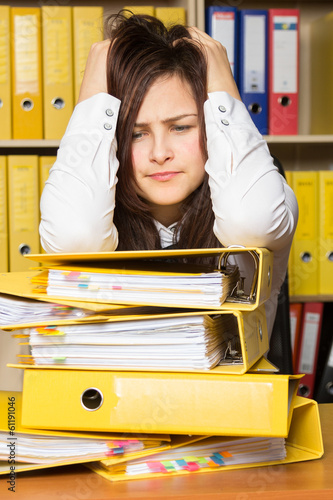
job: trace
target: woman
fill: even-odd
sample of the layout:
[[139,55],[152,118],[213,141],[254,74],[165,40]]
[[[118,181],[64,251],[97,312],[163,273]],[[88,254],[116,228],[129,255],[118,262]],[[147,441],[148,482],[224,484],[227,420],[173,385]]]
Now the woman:
[[[290,247],[297,220],[297,204],[293,193],[276,169],[265,142],[255,127],[239,96],[224,47],[196,28],[174,27],[168,31],[158,20],[146,16],[110,17],[107,27],[108,39],[91,47],[78,102],[61,143],[56,162],[51,171],[42,196],[40,233],[43,247],[49,252],[101,251],[155,249],[176,245],[180,248],[192,248],[237,245],[266,247],[274,252],[272,295],[266,306],[269,333],[274,320],[278,293],[285,276]],[[246,258],[236,258],[243,276],[249,275],[250,268]]]

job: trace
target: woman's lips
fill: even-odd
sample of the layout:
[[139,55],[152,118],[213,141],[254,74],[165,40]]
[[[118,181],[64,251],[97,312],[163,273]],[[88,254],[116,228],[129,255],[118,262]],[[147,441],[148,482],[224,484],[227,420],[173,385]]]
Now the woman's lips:
[[173,178],[179,174],[181,172],[168,171],[166,172],[158,172],[148,176],[150,177],[150,178],[157,181],[161,181],[162,182],[171,180]]

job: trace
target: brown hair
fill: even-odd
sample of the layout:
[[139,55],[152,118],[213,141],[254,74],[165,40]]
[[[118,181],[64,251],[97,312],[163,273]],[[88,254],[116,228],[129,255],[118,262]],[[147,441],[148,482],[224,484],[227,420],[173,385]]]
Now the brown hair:
[[[106,36],[112,40],[107,63],[107,78],[108,92],[121,100],[121,104],[117,126],[118,158],[119,164],[114,221],[119,233],[119,250],[161,249],[159,236],[148,205],[135,191],[135,181],[131,155],[132,133],[140,107],[145,95],[154,82],[160,77],[176,75],[189,84],[197,104],[201,136],[201,145],[204,157],[207,158],[203,107],[207,94],[206,82],[207,76],[207,68],[205,58],[198,44],[192,40],[188,31],[184,26],[176,25],[168,29],[160,21],[153,17],[140,15],[131,15],[127,17],[122,13],[108,17],[106,23]],[[212,209],[207,173],[203,182],[182,204],[182,219],[178,223],[175,233],[178,248],[197,248],[221,246],[213,233],[214,216]]]

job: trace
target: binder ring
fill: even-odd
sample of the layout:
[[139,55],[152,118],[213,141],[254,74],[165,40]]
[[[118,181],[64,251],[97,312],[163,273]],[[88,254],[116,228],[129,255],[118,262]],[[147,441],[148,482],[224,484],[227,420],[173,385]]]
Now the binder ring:
[[[259,273],[259,258],[256,252],[252,251],[248,251],[248,253],[252,256],[254,263],[255,268],[250,293],[248,297],[249,302],[250,301],[254,301],[256,293],[258,277]],[[231,253],[231,252],[226,252],[227,253],[223,253],[219,256],[218,265],[218,270],[221,272],[222,268],[226,268],[227,261]],[[232,252],[233,253],[233,254],[238,252]]]
[[65,107],[65,103],[64,99],[60,98],[61,97],[57,97],[53,99],[52,99],[51,103],[54,108],[58,110],[63,109]]
[[28,112],[32,110],[34,106],[34,102],[30,99],[29,98],[25,98],[21,101],[20,105],[23,110]]
[[102,392],[98,389],[93,387],[91,387],[87,389],[81,394],[81,404],[84,409],[88,411],[95,411],[99,409],[102,405],[104,400]]

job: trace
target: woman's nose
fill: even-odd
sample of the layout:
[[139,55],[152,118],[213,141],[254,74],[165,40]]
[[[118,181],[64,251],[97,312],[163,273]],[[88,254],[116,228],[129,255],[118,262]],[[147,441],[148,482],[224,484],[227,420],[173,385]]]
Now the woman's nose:
[[157,164],[161,165],[173,158],[173,151],[169,139],[164,136],[166,135],[161,135],[153,139],[152,144],[150,156],[150,161],[156,162]]

